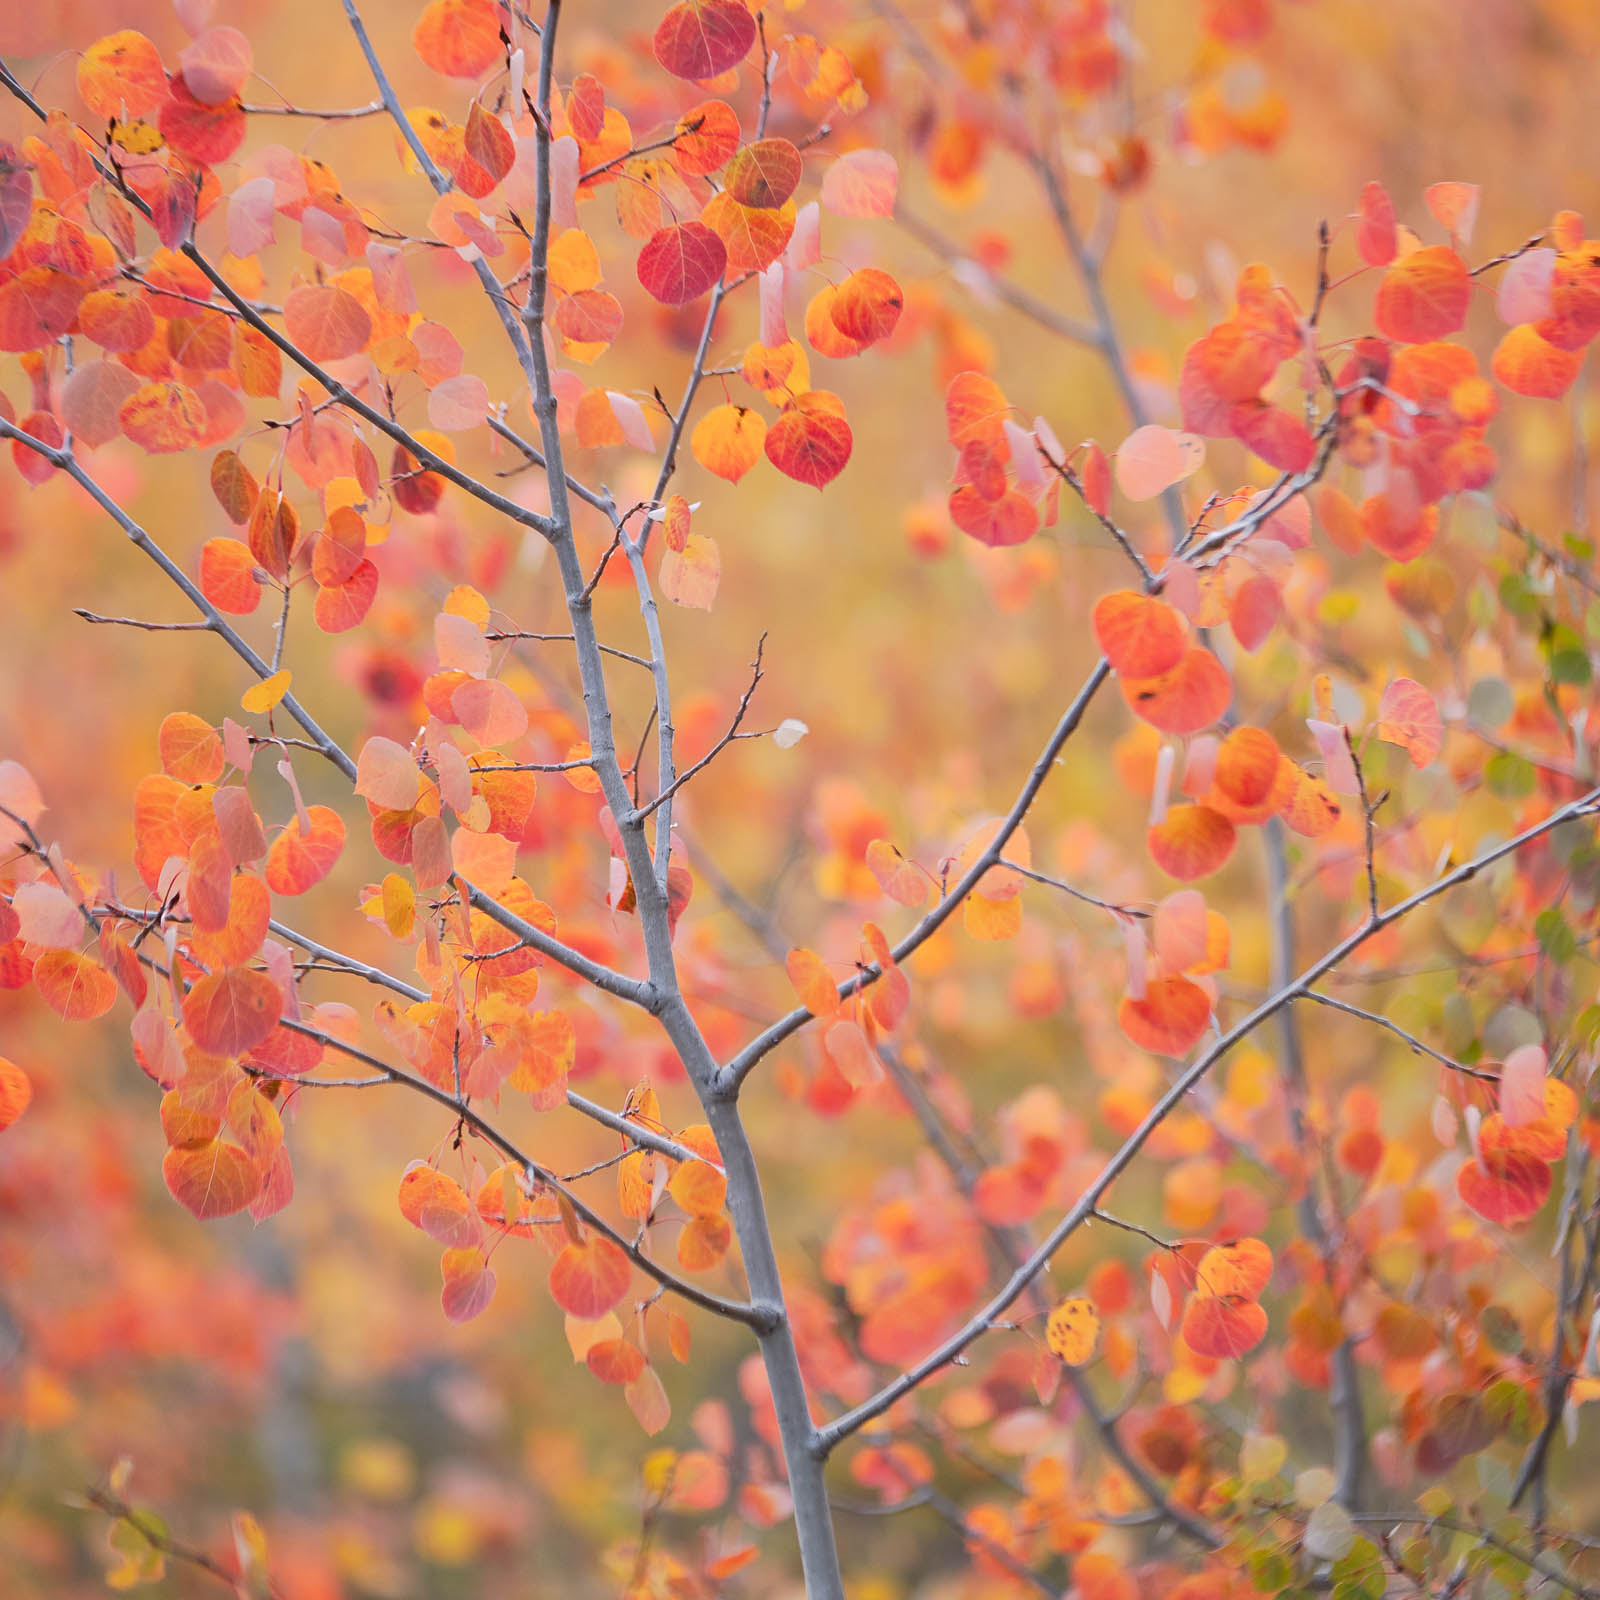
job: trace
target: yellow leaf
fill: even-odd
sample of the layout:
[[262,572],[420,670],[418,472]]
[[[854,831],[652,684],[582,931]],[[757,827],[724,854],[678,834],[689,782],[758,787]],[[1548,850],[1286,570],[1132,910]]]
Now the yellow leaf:
[[1252,1433],[1245,1434],[1240,1450],[1239,1475],[1244,1484],[1251,1485],[1265,1482],[1276,1476],[1287,1458],[1287,1445],[1282,1437],[1272,1434]]
[[241,698],[241,706],[247,712],[259,714],[268,712],[278,705],[287,693],[292,679],[292,672],[286,668],[251,686]]
[[1047,1321],[1046,1338],[1049,1349],[1060,1359],[1071,1366],[1080,1366],[1090,1359],[1097,1345],[1102,1320],[1091,1299],[1085,1296],[1075,1296],[1062,1301],[1050,1314]]
[[385,875],[381,888],[382,912],[387,929],[395,939],[408,939],[414,925],[415,909],[415,895],[410,881],[396,872]]

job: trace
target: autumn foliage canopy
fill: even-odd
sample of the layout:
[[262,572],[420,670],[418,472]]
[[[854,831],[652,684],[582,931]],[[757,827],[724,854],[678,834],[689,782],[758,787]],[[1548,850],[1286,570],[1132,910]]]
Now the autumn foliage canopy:
[[[1590,8],[1546,0],[1538,45],[1493,5],[1396,0],[1396,37],[1498,39],[1483,105],[1397,83],[1404,52],[1339,0],[1055,0],[328,3],[153,0],[0,22],[0,541],[13,631],[0,656],[0,1429],[12,1467],[0,1518],[7,1594],[72,1599],[111,1588],[318,1600],[532,1594],[910,1596],[1600,1595],[1592,1403],[1600,1398],[1600,1013],[1594,964],[1600,584],[1588,506],[1596,421],[1584,360],[1600,331],[1600,248],[1578,213],[1576,64],[1600,45]],[[1502,91],[1545,152],[1538,174],[1510,165],[1486,109]]]

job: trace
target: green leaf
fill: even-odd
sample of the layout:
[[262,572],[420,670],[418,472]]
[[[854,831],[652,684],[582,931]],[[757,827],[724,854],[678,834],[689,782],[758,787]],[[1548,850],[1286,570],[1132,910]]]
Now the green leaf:
[[1537,915],[1534,926],[1538,945],[1547,958],[1560,965],[1570,961],[1577,952],[1577,938],[1559,907],[1548,907]]
[[1485,764],[1485,780],[1492,793],[1504,799],[1522,799],[1532,794],[1537,786],[1537,776],[1534,767],[1523,757],[1504,751],[1496,751]]
[[152,1513],[140,1511],[137,1522],[127,1517],[116,1519],[108,1532],[108,1543],[119,1560],[106,1572],[106,1582],[112,1589],[125,1590],[159,1582],[165,1571],[165,1557],[155,1541],[167,1537],[166,1524]]

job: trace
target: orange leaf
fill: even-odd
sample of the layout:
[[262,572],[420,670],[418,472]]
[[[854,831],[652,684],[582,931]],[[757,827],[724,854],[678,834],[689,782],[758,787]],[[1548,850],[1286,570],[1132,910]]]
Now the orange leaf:
[[83,53],[75,70],[79,96],[92,113],[102,118],[141,117],[157,108],[168,94],[167,76],[159,50],[146,36],[130,28],[100,38]]
[[1342,812],[1340,804],[1323,780],[1305,772],[1290,760],[1280,762],[1278,782],[1275,793],[1278,797],[1278,813],[1291,830],[1305,837],[1320,837],[1337,823]]
[[680,1232],[676,1249],[678,1263],[686,1272],[705,1272],[718,1265],[725,1257],[731,1243],[731,1227],[726,1217],[694,1217]]
[[1464,327],[1473,289],[1468,269],[1455,251],[1442,245],[1422,248],[1389,266],[1375,297],[1374,318],[1380,333],[1399,342],[1413,344],[1442,339]]
[[72,950],[53,949],[38,957],[33,966],[32,979],[41,998],[66,1021],[92,1020],[106,1013],[116,999],[117,987],[114,978],[94,961]]
[[367,311],[351,293],[333,284],[302,284],[291,290],[284,301],[285,333],[304,355],[317,362],[339,360],[361,353],[372,337],[372,324]]
[[1232,854],[1235,842],[1235,825],[1224,815],[1204,804],[1171,806],[1165,819],[1148,830],[1147,840],[1152,859],[1170,876],[1186,883],[1218,871]]
[[1571,386],[1582,365],[1583,352],[1563,350],[1545,340],[1533,325],[1523,324],[1512,328],[1504,335],[1491,360],[1492,373],[1505,387],[1526,398],[1561,398]]
[[1270,1280],[1274,1266],[1271,1249],[1259,1239],[1247,1237],[1208,1250],[1201,1259],[1197,1270],[1196,1287],[1204,1293],[1216,1296],[1258,1299]]
[[208,1053],[221,1056],[241,1055],[263,1041],[274,1029],[282,1012],[283,998],[278,987],[266,973],[236,966],[200,979],[183,999],[183,1021],[195,1045]]
[[591,1234],[585,1241],[568,1243],[553,1262],[549,1277],[549,1288],[556,1303],[570,1315],[592,1321],[602,1316],[625,1297],[632,1277],[632,1265],[627,1256],[615,1243],[599,1234]]
[[647,1435],[654,1435],[662,1430],[670,1419],[670,1404],[660,1379],[654,1368],[647,1365],[625,1388],[624,1392],[627,1403]]
[[740,127],[736,112],[722,100],[710,100],[700,104],[684,114],[677,123],[678,132],[673,145],[673,153],[680,170],[689,176],[704,176],[716,171],[730,159],[739,147]]
[[490,1303],[496,1287],[496,1279],[481,1248],[473,1246],[445,1249],[441,1259],[442,1278],[441,1304],[446,1317],[454,1323],[463,1323],[479,1315]]
[[1196,1354],[1217,1359],[1238,1358],[1262,1342],[1268,1328],[1267,1315],[1260,1305],[1250,1300],[1231,1300],[1208,1294],[1196,1294],[1190,1297],[1181,1326],[1183,1340]]
[[212,538],[202,548],[200,558],[200,586],[207,599],[220,610],[236,616],[254,612],[261,600],[261,584],[256,577],[257,565],[255,557],[247,545],[233,538]]
[[207,429],[207,409],[194,391],[183,384],[172,382],[156,382],[143,385],[122,402],[119,422],[125,436],[151,453],[171,453],[185,450],[203,442]]
[[786,958],[786,969],[792,985],[802,1005],[815,1016],[825,1018],[833,1016],[838,1010],[840,1002],[835,983],[822,959],[809,949],[797,947],[790,950]]
[[704,1160],[682,1162],[676,1167],[668,1184],[668,1191],[674,1201],[692,1217],[720,1217],[726,1198],[727,1180],[721,1168],[721,1155],[708,1125],[699,1124],[683,1129],[678,1136],[679,1142],[703,1156]]
[[903,307],[903,294],[899,284],[887,273],[875,268],[864,268],[850,274],[837,288],[829,304],[829,314],[835,326],[846,338],[863,347],[888,337],[897,326]]
[[959,450],[974,442],[994,443],[1004,438],[1003,424],[1010,407],[998,385],[984,374],[974,371],[957,373],[946,390],[947,431],[951,443]]
[[1430,185],[1424,192],[1425,203],[1437,221],[1463,243],[1470,243],[1477,218],[1481,195],[1479,185],[1457,182],[1441,182]]
[[633,1382],[646,1367],[645,1357],[638,1347],[622,1339],[603,1339],[590,1346],[585,1355],[585,1361],[592,1373],[603,1382],[621,1385]]
[[1204,1035],[1210,1022],[1212,1005],[1204,989],[1183,976],[1168,976],[1148,981],[1144,998],[1137,1000],[1124,995],[1119,1007],[1119,1022],[1126,1036],[1143,1049],[1175,1058],[1185,1056]]
[[[1275,739],[1266,730],[1251,726],[1241,726],[1232,730],[1218,747],[1212,782],[1217,795],[1236,813],[1232,819],[1237,821],[1259,821],[1271,814],[1271,804],[1282,757]],[[1268,808],[1259,817],[1252,814],[1262,807]]]
[[423,12],[413,31],[413,45],[424,64],[446,76],[475,79],[504,57],[497,6],[490,0],[434,0]]
[[803,170],[801,153],[789,139],[775,137],[763,139],[739,149],[728,163],[723,182],[724,190],[743,206],[759,209],[775,209],[781,207],[798,188]]
[[1186,652],[1188,631],[1183,616],[1166,602],[1128,589],[1104,595],[1095,605],[1091,621],[1099,647],[1122,677],[1151,678],[1168,672],[1177,666]]
[[1195,734],[1219,720],[1232,700],[1232,682],[1216,656],[1202,646],[1192,645],[1184,654],[1176,666],[1163,674],[1122,680],[1123,694],[1131,709],[1144,720],[1163,732],[1179,735]]
[[249,1206],[262,1187],[263,1174],[247,1150],[230,1140],[214,1139],[167,1150],[162,1166],[163,1179],[172,1195],[201,1221],[235,1214]]
[[164,719],[158,732],[158,748],[164,772],[186,783],[213,783],[221,775],[225,764],[221,739],[215,729],[201,718],[189,713],[172,713]]
[[344,824],[338,814],[326,806],[314,805],[309,808],[310,833],[302,835],[298,817],[292,818],[273,843],[268,853],[265,871],[266,881],[273,892],[282,895],[302,894],[327,875],[341,853],[345,838]]
[[792,200],[775,210],[743,206],[726,192],[714,195],[701,212],[701,222],[720,238],[726,250],[726,268],[733,273],[763,271],[781,256],[793,234],[797,208]]
[[949,506],[951,520],[964,532],[988,547],[1008,547],[1026,542],[1038,529],[1038,513],[1035,505],[1016,489],[1008,487],[998,500],[988,500],[974,485],[961,485],[950,495]]
[[11,1127],[26,1110],[32,1099],[32,1083],[23,1070],[8,1059],[0,1058],[0,1130]]
[[398,1197],[399,1208],[405,1219],[440,1244],[448,1246],[463,1246],[475,1243],[482,1234],[479,1216],[462,1188],[454,1179],[423,1162],[409,1167],[402,1177]]

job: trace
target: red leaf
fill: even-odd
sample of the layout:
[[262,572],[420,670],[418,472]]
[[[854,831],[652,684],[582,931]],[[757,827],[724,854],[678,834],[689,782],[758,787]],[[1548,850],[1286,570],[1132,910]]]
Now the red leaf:
[[998,547],[1017,545],[1030,539],[1038,529],[1038,513],[1032,502],[1015,489],[1008,487],[998,500],[988,500],[972,485],[962,485],[953,492],[949,501],[950,517],[957,527],[984,545]]
[[1483,1150],[1478,1160],[1467,1161],[1457,1173],[1457,1191],[1463,1202],[1479,1215],[1492,1222],[1509,1226],[1527,1221],[1540,1210],[1552,1188],[1552,1172],[1549,1164],[1538,1157],[1512,1150]]
[[682,0],[667,12],[654,33],[653,48],[657,60],[666,70],[684,79],[700,80],[716,77],[741,63],[757,39],[756,21],[741,0]]
[[669,306],[684,305],[710,290],[721,278],[727,264],[727,248],[720,236],[703,222],[695,221],[662,227],[647,240],[639,256],[636,270],[640,283],[655,299]]
[[787,476],[820,489],[841,472],[851,456],[853,437],[838,397],[827,391],[810,391],[793,399],[765,435],[764,450],[771,463]]

